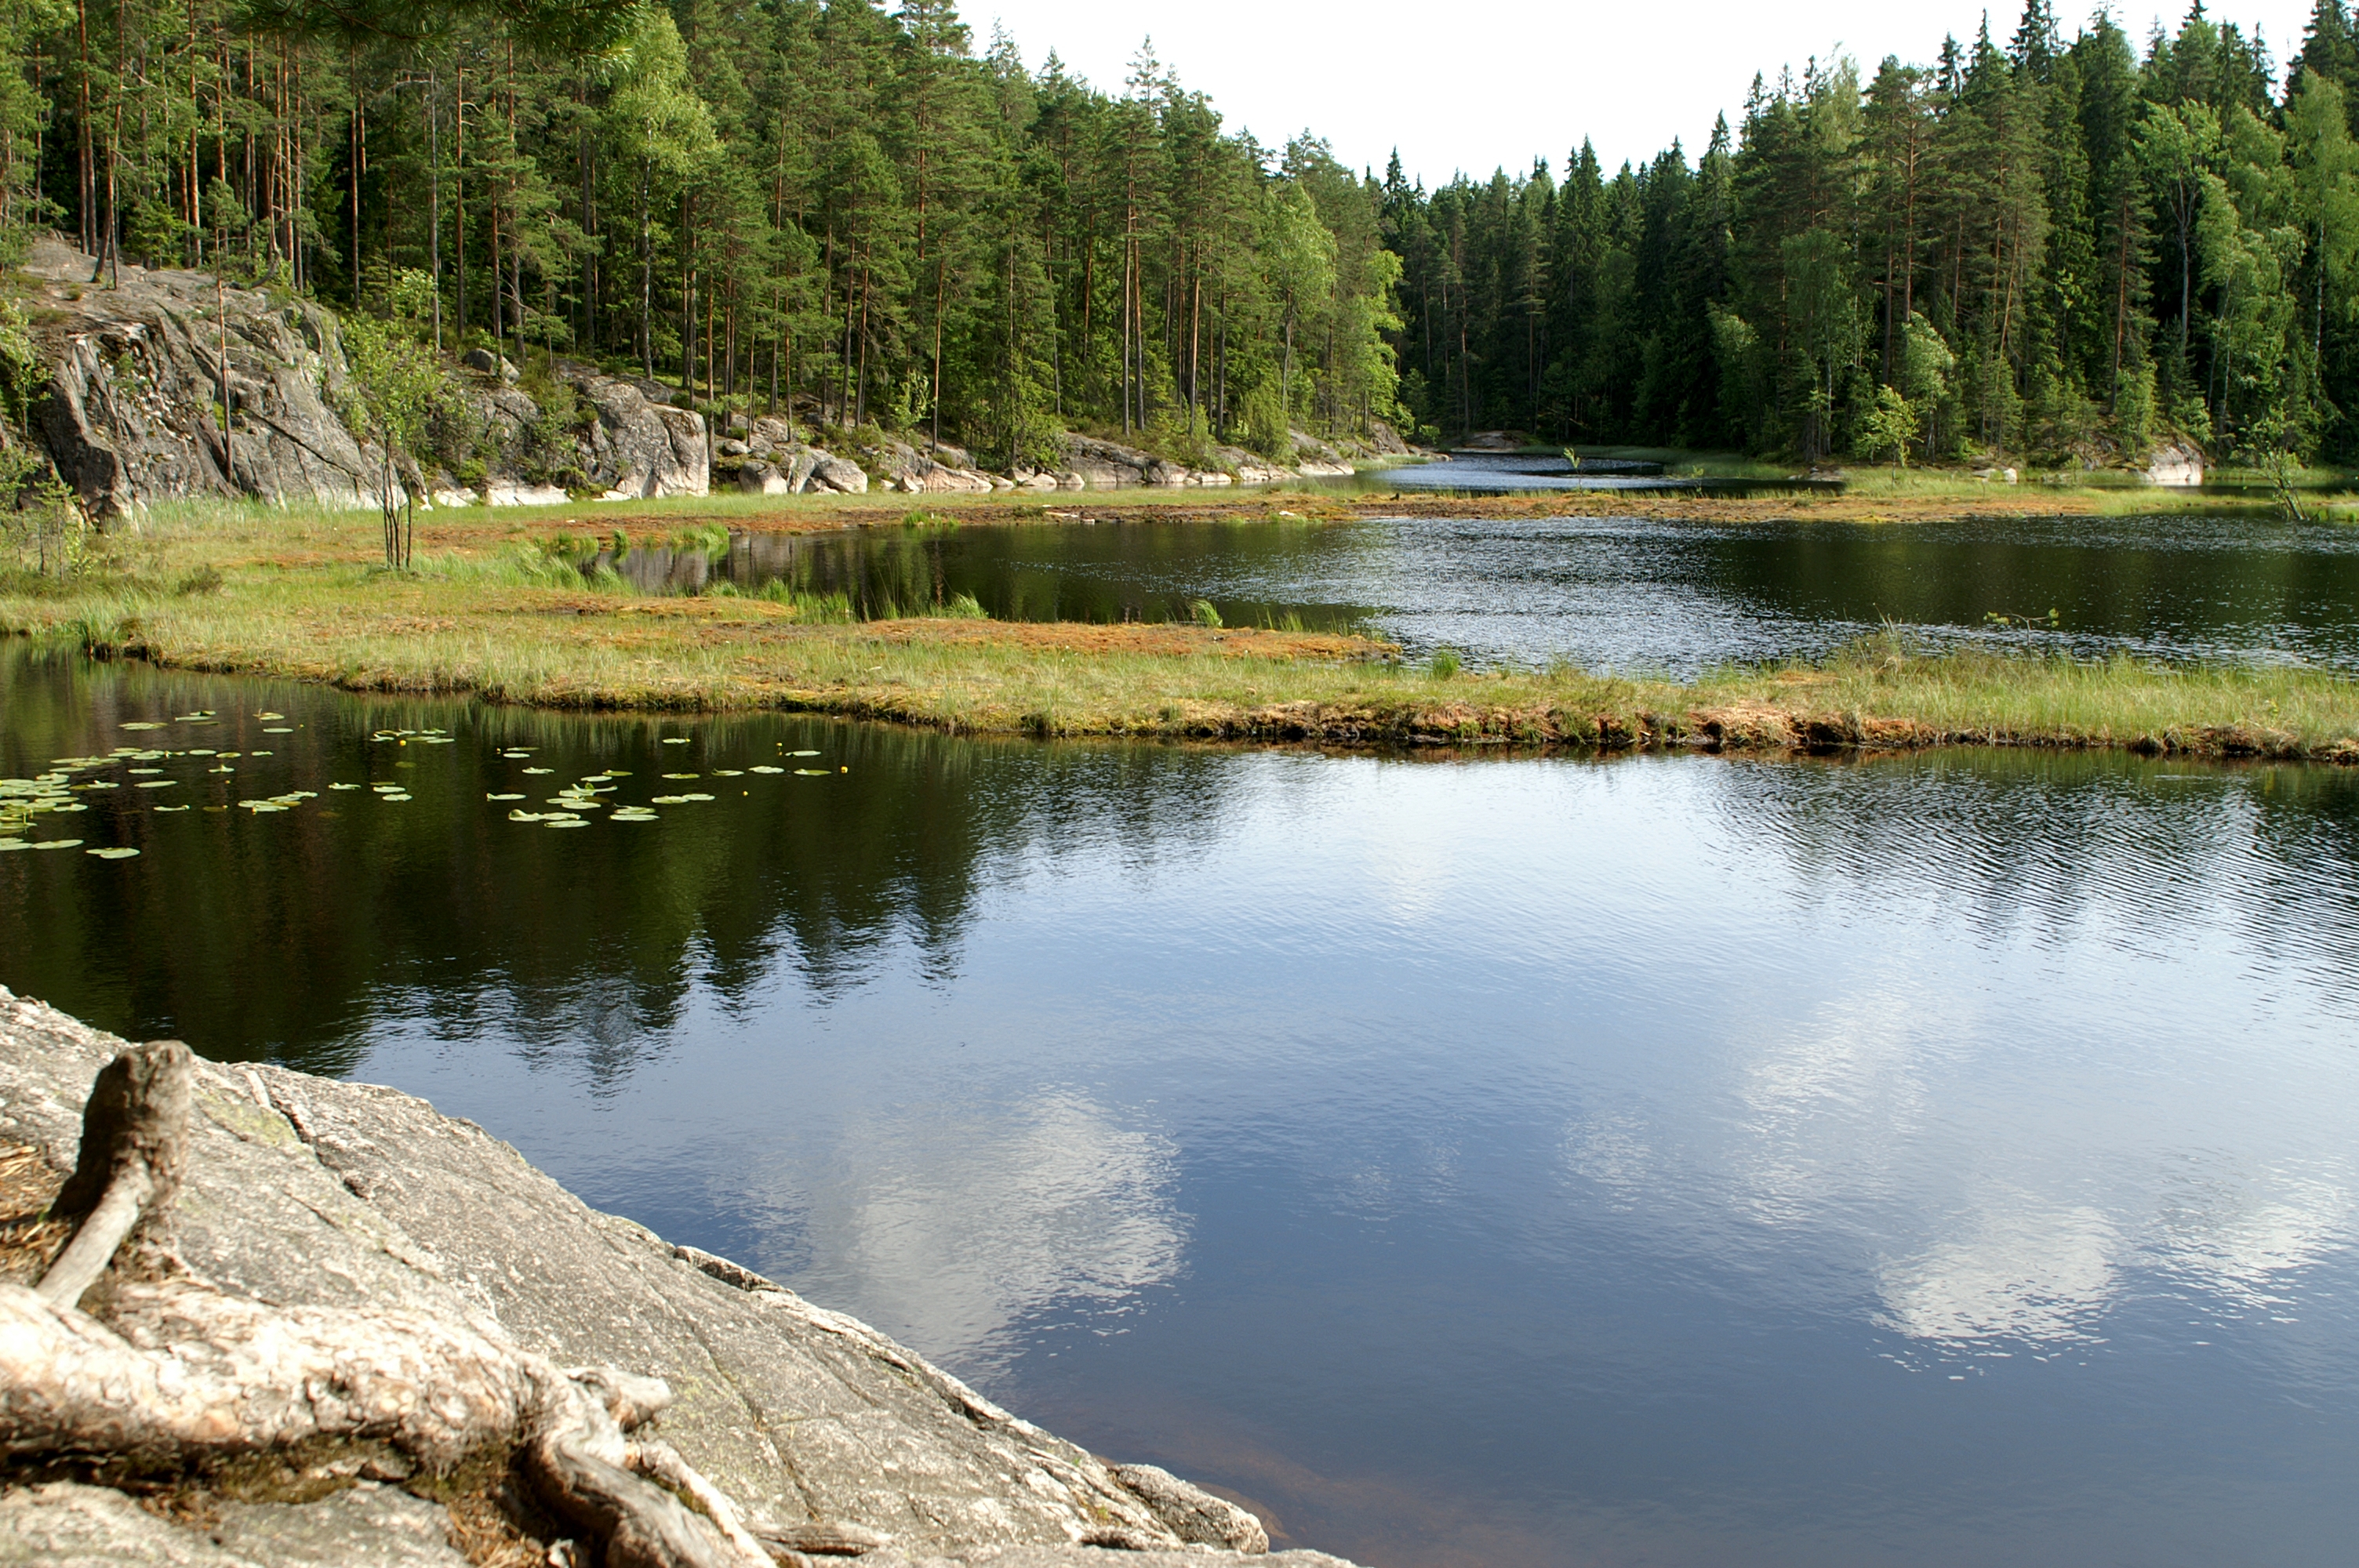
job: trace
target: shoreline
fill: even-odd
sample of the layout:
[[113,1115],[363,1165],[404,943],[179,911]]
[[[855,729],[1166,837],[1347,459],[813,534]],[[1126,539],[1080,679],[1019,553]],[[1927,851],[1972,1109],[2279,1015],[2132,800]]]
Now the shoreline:
[[[1024,622],[934,617],[844,623],[807,623],[797,606],[750,596],[642,596],[580,582],[538,546],[576,518],[420,518],[418,570],[393,574],[369,560],[382,547],[375,516],[244,508],[158,520],[110,538],[104,569],[65,584],[0,582],[0,633],[78,646],[96,658],[140,658],[164,667],[574,710],[797,711],[965,732],[1409,747],[1501,744],[1768,752],[1982,745],[2359,762],[2359,682],[2339,672],[2278,666],[2189,665],[1914,647],[1905,631],[1877,635],[1818,662],[1713,669],[1687,681],[1624,678],[1570,669],[1442,672],[1401,661],[1394,646],[1361,636],[1161,623]],[[1018,521],[1034,510],[1082,518],[1343,515],[1340,503],[1284,495],[1221,502],[926,508],[962,522]],[[902,518],[898,505],[777,507],[766,517],[812,530]],[[698,521],[683,510],[597,513],[598,529]],[[1498,498],[1495,512],[1566,514],[1560,499]],[[1425,503],[1462,516],[1466,505]]]

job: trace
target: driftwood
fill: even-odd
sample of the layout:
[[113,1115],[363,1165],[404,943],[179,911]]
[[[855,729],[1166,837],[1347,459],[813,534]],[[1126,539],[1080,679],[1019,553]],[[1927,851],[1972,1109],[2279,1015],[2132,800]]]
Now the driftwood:
[[665,1383],[606,1368],[560,1369],[496,1333],[413,1312],[271,1306],[185,1278],[117,1282],[107,1294],[104,1323],[77,1306],[126,1238],[169,1206],[186,1162],[193,1061],[184,1044],[163,1041],[127,1050],[101,1073],[86,1109],[78,1166],[52,1210],[84,1217],[37,1288],[0,1283],[0,1456],[119,1459],[150,1466],[190,1466],[324,1439],[384,1442],[436,1473],[472,1454],[511,1453],[551,1509],[602,1543],[607,1568],[759,1568],[800,1558],[759,1543],[733,1502],[667,1444],[631,1436],[671,1401]]

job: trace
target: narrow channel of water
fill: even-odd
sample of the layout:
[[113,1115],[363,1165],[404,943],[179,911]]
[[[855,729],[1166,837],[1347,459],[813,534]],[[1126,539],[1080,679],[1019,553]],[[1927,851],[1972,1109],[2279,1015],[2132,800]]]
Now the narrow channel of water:
[[1687,675],[1719,663],[1821,655],[1892,621],[1939,644],[1967,642],[2093,656],[2119,651],[2168,659],[2290,660],[2359,669],[2359,527],[2243,517],[1963,520],[1893,524],[1807,522],[1720,524],[1634,518],[1418,518],[1321,523],[1294,520],[864,529],[822,535],[746,535],[712,570],[650,550],[625,559],[653,588],[685,570],[751,591],[775,580],[807,593],[842,593],[865,616],[973,598],[985,612],[1004,620],[1184,621],[1201,598],[1233,625],[1364,631],[1400,643],[1414,656],[1448,645],[1477,660]]
[[2343,1563],[2359,1522],[2359,775],[1962,752],[1863,762],[1409,757],[976,741],[791,719],[570,719],[35,658],[0,652],[0,776],[49,803],[0,858],[0,981],[118,1031],[396,1084],[490,1127],[589,1198],[872,1319],[1029,1416],[1114,1457],[1158,1461],[1249,1498],[1289,1537],[1387,1568],[1473,1562],[1816,1565]]

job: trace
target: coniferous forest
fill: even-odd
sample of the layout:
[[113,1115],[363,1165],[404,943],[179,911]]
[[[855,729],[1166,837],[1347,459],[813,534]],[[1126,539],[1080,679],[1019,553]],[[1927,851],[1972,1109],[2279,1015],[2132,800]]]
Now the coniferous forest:
[[1583,140],[1560,166],[1423,187],[1343,166],[1312,135],[1265,148],[1143,49],[1117,89],[1024,64],[1012,38],[976,41],[946,0],[688,0],[625,6],[610,0],[5,0],[10,70],[0,81],[0,225],[16,243],[54,227],[101,263],[216,268],[405,322],[448,351],[497,341],[518,361],[560,353],[669,380],[701,406],[961,440],[1002,463],[1047,456],[1068,427],[1182,453],[1224,440],[1283,456],[1292,428],[1353,436],[1383,420],[1434,439],[1499,427],[1560,443],[1664,443],[1829,460],[2111,464],[2180,441],[2219,457],[2359,457],[2359,48],[2342,0],[2321,0],[2290,63],[2196,4],[2174,32],[2135,41],[2102,14],[2067,41],[2045,0],[2033,0],[2008,38],[1944,39],[1930,64],[1821,62],[1755,81],[1737,125],[1609,173]]

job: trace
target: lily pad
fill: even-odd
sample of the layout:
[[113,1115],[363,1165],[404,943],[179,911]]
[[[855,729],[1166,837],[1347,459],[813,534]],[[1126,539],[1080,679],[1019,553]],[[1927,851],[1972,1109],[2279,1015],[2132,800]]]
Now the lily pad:
[[277,734],[293,733],[292,727],[277,726],[279,727],[266,727],[263,732],[270,734]]
[[699,777],[697,773],[674,772],[662,774],[663,778],[669,780],[688,780]]
[[131,775],[151,775],[159,774],[164,771],[159,768],[148,767],[136,767],[126,770]]
[[266,721],[282,720],[286,717],[284,714],[273,711],[260,711],[255,717]]
[[690,796],[685,795],[658,795],[651,798],[651,805],[666,806],[689,803]]
[[538,775],[553,773],[555,770],[551,768],[540,767],[529,767],[521,771],[527,775]]
[[136,787],[147,788],[173,787],[179,782],[170,779],[160,778],[158,779],[145,779],[138,782]]
[[87,855],[104,860],[121,860],[137,857],[141,853],[137,848],[124,846],[115,846],[90,849],[85,851]]
[[34,849],[63,849],[80,847],[83,841],[78,838],[32,842],[28,847]]
[[130,721],[120,724],[119,728],[127,730],[151,730],[166,728],[162,721]]
[[554,828],[573,827],[584,827],[590,825],[585,819],[578,817],[563,817],[548,820],[544,825]]
[[733,769],[717,769],[713,771],[715,776],[727,777],[733,777],[743,776],[745,770]]
[[820,751],[812,750],[790,752],[787,754],[792,757],[814,757],[821,754]]
[[174,806],[160,806],[152,809],[159,813],[184,812],[192,808],[187,804]]
[[671,745],[682,745],[689,744],[691,739],[690,737],[664,737],[661,743]]
[[797,776],[830,776],[828,770],[804,768],[794,770]]
[[212,756],[216,754],[212,749],[203,748],[189,749],[184,754],[192,757]]
[[0,852],[9,852],[22,850],[31,848],[30,843],[23,839],[12,838],[0,838]]
[[521,800],[526,797],[520,793],[493,793],[486,795],[487,800],[498,802]]
[[758,764],[754,766],[749,770],[756,774],[783,774],[787,770],[774,765]]
[[389,802],[408,802],[414,797],[404,792],[403,794],[380,794],[379,799]]
[[679,799],[689,802],[709,802],[716,798],[710,794],[697,793],[689,793],[681,795]]
[[331,783],[329,786],[332,790],[342,791],[356,790],[363,788],[363,784],[356,783]]

